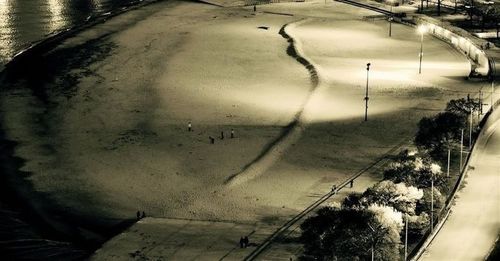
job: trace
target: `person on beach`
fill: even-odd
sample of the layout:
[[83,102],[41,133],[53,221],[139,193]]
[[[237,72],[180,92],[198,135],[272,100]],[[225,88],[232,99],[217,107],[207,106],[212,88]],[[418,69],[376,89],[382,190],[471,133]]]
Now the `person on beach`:
[[210,143],[213,144],[215,143],[215,139],[213,137],[209,136]]
[[221,135],[220,139],[223,140],[224,138],[224,133],[225,132],[221,131]]
[[235,138],[234,137],[234,129],[231,129],[230,136],[231,139]]
[[141,216],[141,215],[140,211],[137,211],[136,216],[137,216],[137,220],[140,220]]
[[242,237],[240,237],[240,248],[243,248],[244,246],[244,238]]
[[353,180],[351,180],[350,183],[350,188],[353,188]]
[[253,11],[256,12],[256,5],[254,3]]
[[248,236],[245,236],[243,240],[244,240],[244,246],[245,248],[248,247],[249,243],[249,240]]
[[188,132],[191,132],[192,130],[192,125],[190,120],[188,123]]
[[146,216],[145,212],[143,211],[142,210],[142,214],[141,218],[145,218]]

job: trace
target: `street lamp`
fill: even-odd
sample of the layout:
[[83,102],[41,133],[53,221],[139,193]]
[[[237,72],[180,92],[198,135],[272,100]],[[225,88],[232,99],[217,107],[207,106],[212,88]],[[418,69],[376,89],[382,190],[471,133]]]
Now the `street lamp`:
[[407,261],[408,255],[408,213],[405,213],[405,238],[404,255],[404,261]]
[[450,168],[451,151],[450,146],[449,145],[448,147],[447,162],[447,178],[449,178]]
[[492,78],[491,87],[491,92],[490,99],[491,107],[491,111],[495,110],[494,109],[494,96],[493,98],[494,92],[494,81]]
[[418,32],[420,33],[421,37],[420,53],[419,56],[419,74],[421,74],[422,59],[423,55],[423,45],[424,33],[428,32],[427,31],[427,27],[424,25],[420,25],[418,28]]
[[473,121],[473,106],[471,103],[470,113],[469,130],[469,151],[473,150],[472,149],[472,137]]
[[[371,255],[371,261],[374,261],[375,259],[375,247],[376,243],[381,235],[380,232],[384,232],[383,230],[387,228],[382,225],[379,225],[375,228],[371,225],[368,222],[368,226],[372,231],[372,236]],[[376,239],[375,241],[375,236],[377,236],[377,240]],[[378,231],[379,233],[377,233]]]
[[464,129],[461,129],[461,136],[460,153],[460,161],[459,170],[460,174],[462,170],[463,160],[463,145]]
[[368,95],[369,79],[369,71],[371,63],[367,63],[367,67],[366,69],[367,71],[366,86],[365,101],[365,116],[364,121],[367,121],[368,102],[369,98]]
[[431,176],[431,232],[433,232],[434,228],[434,173],[432,173]]
[[390,14],[391,12],[389,19],[388,17],[389,23],[389,37],[391,37],[392,33],[392,29],[393,13],[393,1],[395,0],[389,0],[388,2],[390,5]]

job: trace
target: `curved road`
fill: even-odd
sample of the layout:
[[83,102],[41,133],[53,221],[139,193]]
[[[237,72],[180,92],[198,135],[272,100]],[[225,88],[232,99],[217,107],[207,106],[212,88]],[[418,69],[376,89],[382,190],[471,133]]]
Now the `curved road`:
[[445,224],[421,259],[426,260],[484,260],[499,234],[500,230],[500,120],[500,111],[498,110],[491,115],[484,132],[479,138],[469,165],[470,167],[465,180],[465,187],[457,195],[456,203],[451,214]]

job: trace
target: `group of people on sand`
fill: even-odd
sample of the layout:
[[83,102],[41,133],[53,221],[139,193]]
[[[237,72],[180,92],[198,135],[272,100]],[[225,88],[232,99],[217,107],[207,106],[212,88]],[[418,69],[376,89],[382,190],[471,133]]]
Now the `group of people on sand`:
[[248,236],[244,236],[246,237],[241,237],[240,240],[240,248],[245,248],[249,246],[249,240]]
[[146,217],[146,215],[144,211],[143,210],[141,214],[141,211],[137,211],[136,214],[137,220],[139,220]]
[[[192,132],[193,130],[191,121],[189,121],[188,124],[188,132]],[[230,137],[231,139],[235,138],[235,133],[234,129],[231,129],[230,132]],[[210,145],[211,144],[215,144],[215,138],[211,136],[209,136]],[[225,136],[224,135],[224,131],[221,131],[220,135],[220,139],[223,140]]]

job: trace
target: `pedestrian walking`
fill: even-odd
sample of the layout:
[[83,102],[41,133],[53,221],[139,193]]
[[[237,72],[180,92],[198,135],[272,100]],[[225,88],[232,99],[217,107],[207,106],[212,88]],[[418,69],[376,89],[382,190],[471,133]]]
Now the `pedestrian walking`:
[[350,183],[350,188],[353,188],[353,180],[351,180]]
[[142,210],[142,214],[141,218],[145,218],[146,216],[145,212],[143,211]]
[[213,144],[215,143],[215,139],[213,137],[209,136],[210,143]]
[[192,125],[190,120],[188,123],[188,132],[191,132],[192,130]]
[[234,129],[231,129],[231,137],[230,135],[231,139],[235,137],[234,134]]
[[141,215],[140,211],[137,211],[136,216],[137,216],[137,220],[140,220]]
[[221,133],[220,139],[223,140],[224,138],[224,133],[222,130]]
[[243,237],[240,237],[240,248],[243,248],[245,244],[243,243],[245,242]]
[[244,246],[245,248],[248,247],[249,243],[249,239],[248,236],[245,236],[244,239]]
[[253,11],[256,12],[256,5],[254,3]]

